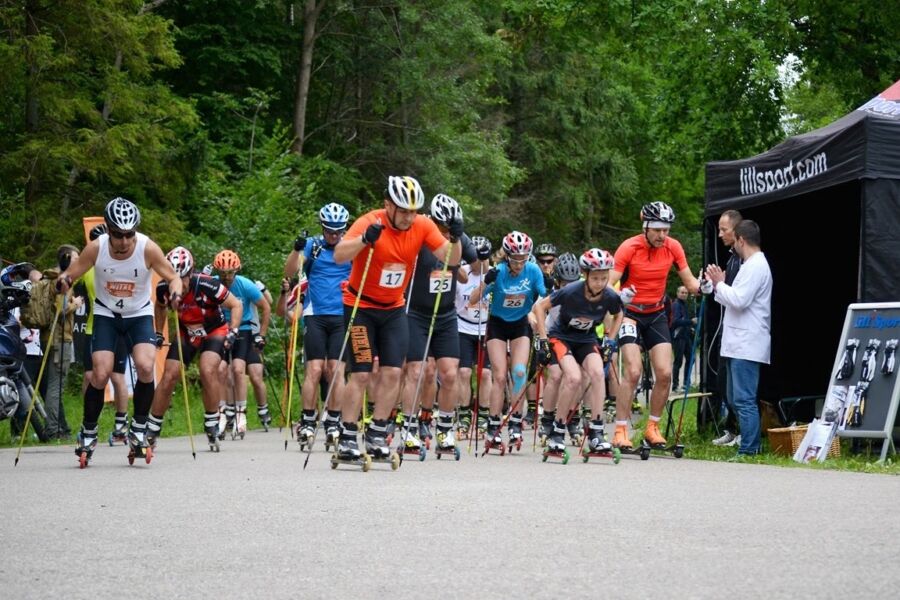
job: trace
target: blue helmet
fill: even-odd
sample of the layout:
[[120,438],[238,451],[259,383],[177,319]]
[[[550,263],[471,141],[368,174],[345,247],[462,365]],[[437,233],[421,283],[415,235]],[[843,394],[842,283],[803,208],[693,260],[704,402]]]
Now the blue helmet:
[[334,230],[341,230],[346,228],[349,220],[349,213],[346,208],[339,204],[335,203],[329,203],[321,208],[319,212],[319,219],[322,226]]

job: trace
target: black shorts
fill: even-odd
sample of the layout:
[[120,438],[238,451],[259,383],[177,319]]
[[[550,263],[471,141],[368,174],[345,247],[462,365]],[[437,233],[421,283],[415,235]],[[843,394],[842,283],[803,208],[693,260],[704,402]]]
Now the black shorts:
[[92,346],[92,352],[103,351],[116,352],[120,342],[124,344],[126,354],[130,354],[134,345],[142,343],[155,344],[156,340],[153,323],[153,317],[149,315],[125,318],[119,317],[109,317],[102,315],[94,315]]
[[[436,316],[429,348],[428,356],[436,358],[460,358],[460,349],[457,317],[455,311],[448,314]],[[428,337],[428,332],[431,322],[431,315],[424,315],[411,310],[407,315],[409,337],[409,341],[406,358],[407,362],[422,362]]]
[[[114,373],[123,374],[126,372],[126,367],[129,353],[123,339],[119,337],[115,352],[113,371]],[[82,363],[85,371],[90,371],[93,369],[92,358],[92,336],[85,336],[85,341],[83,345],[83,350]]]
[[261,359],[259,353],[253,343],[253,339],[254,335],[252,331],[248,330],[239,330],[238,334],[231,352],[231,360],[239,359],[244,360],[247,365],[257,364],[261,364]]
[[[404,306],[393,309],[358,308],[352,325],[344,360],[350,365],[350,372],[371,372],[373,367],[373,358],[378,355],[380,367],[401,367],[406,356],[408,344],[408,330],[407,317]],[[353,307],[344,304],[344,316],[345,326],[349,323]]]
[[[618,342],[620,346],[633,343],[640,343],[646,351],[659,344],[666,343],[672,344],[665,310],[661,310],[651,313],[644,314],[631,312],[626,309],[625,316],[626,321],[622,323],[618,335]],[[633,319],[635,324],[628,323],[627,319]]]
[[582,365],[586,357],[594,353],[600,355],[600,347],[595,341],[577,342],[573,342],[559,339],[552,336],[549,341],[552,350],[552,354],[557,360],[558,363],[565,355],[572,355],[578,364]]
[[[183,361],[185,365],[189,365],[198,351],[202,353],[208,351],[215,352],[221,357],[225,356],[224,343],[225,339],[224,335],[208,335],[201,338],[197,338],[193,341],[183,334],[180,338],[182,346]],[[176,338],[170,345],[166,358],[168,360],[179,360],[178,341]],[[225,332],[228,328],[223,327]]]
[[531,337],[531,328],[528,322],[527,316],[516,321],[510,322],[506,321],[494,316],[490,316],[487,325],[487,340],[497,339],[505,341],[509,341],[523,337]]
[[[479,336],[471,334],[459,333],[459,337],[460,359],[459,368],[477,368]],[[490,369],[490,362],[483,338],[481,348],[483,364],[483,368]]]
[[311,315],[303,318],[304,328],[303,348],[305,360],[315,360],[338,359],[346,330],[343,315]]

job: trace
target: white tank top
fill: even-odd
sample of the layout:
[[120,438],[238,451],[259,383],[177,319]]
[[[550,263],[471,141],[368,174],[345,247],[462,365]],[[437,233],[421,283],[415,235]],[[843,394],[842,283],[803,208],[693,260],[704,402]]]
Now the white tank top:
[[145,251],[148,239],[146,235],[137,232],[134,252],[125,260],[114,259],[109,253],[109,234],[104,234],[99,237],[99,250],[95,265],[95,290],[94,315],[111,316],[132,317],[153,315],[153,306],[151,300],[151,273],[146,264]]
[[[470,295],[479,286],[481,279],[480,273],[470,272],[468,283],[457,283],[456,292],[456,306],[458,318],[458,332],[473,335],[484,335],[486,330],[486,323],[488,315],[488,303],[485,298],[473,307],[468,306]],[[479,323],[481,330],[479,334]]]

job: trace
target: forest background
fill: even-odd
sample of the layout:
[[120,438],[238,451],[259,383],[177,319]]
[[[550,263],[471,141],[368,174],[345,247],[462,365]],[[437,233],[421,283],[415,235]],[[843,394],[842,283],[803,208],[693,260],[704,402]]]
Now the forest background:
[[275,284],[292,240],[302,228],[317,232],[316,213],[325,202],[341,202],[356,216],[380,205],[387,175],[408,174],[419,178],[428,197],[445,192],[464,204],[468,231],[497,241],[513,227],[577,253],[594,244],[611,250],[638,230],[639,205],[658,198],[673,204],[679,217],[672,234],[685,243],[690,257],[699,257],[705,162],[752,156],[789,136],[827,124],[887,88],[900,74],[900,12],[872,0],[247,0],[0,0],[0,256],[9,261],[30,260],[49,267],[59,243],[82,243],[81,216],[99,215],[108,199],[121,195],[137,202],[143,213],[142,228],[166,249],[187,244],[202,265],[224,246],[238,251],[252,276]]

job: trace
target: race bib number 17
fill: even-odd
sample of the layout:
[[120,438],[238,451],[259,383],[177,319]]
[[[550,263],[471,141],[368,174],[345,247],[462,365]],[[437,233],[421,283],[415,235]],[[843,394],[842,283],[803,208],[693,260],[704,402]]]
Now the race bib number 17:
[[402,287],[405,278],[406,266],[404,263],[386,263],[383,267],[380,275],[379,284],[381,287],[388,288],[398,288]]

